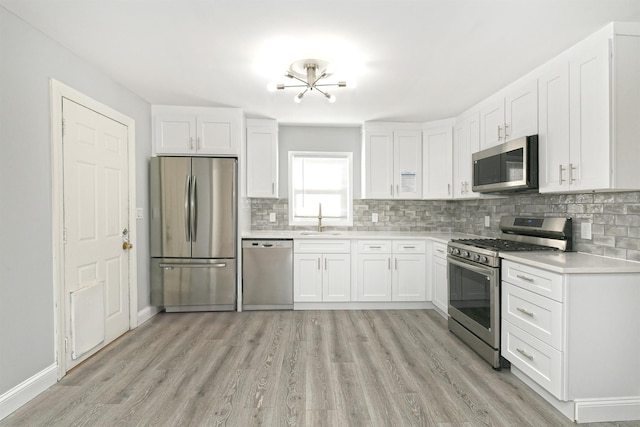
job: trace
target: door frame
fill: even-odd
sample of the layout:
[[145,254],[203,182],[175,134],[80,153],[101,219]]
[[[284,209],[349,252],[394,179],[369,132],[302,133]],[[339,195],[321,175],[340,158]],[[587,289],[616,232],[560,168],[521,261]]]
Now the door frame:
[[137,267],[136,212],[135,137],[135,121],[129,117],[54,79],[50,79],[51,125],[52,199],[53,285],[54,299],[54,348],[58,380],[66,375],[65,356],[65,339],[67,335],[65,318],[66,304],[64,296],[64,244],[63,240],[64,218],[63,170],[62,105],[63,98],[69,99],[116,121],[127,127],[128,173],[128,189],[129,193],[128,202],[128,213],[130,240],[135,244],[128,252],[129,256],[129,329],[137,328]]

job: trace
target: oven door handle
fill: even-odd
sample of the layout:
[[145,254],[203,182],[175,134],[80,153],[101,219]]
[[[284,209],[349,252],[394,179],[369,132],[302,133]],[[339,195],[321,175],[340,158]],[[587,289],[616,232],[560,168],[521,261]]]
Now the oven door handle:
[[493,272],[497,267],[493,267],[487,266],[476,265],[463,261],[457,259],[450,256],[448,256],[447,261],[452,264],[472,271],[484,275],[491,276]]

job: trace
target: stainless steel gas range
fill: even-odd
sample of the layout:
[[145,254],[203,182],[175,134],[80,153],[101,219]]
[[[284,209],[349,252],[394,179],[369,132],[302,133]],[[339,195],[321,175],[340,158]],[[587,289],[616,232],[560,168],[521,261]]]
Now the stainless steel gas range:
[[516,251],[572,251],[572,218],[503,216],[500,222],[501,238],[458,239],[450,241],[448,245],[448,311],[449,315],[448,324],[449,330],[470,346],[475,351],[497,369],[501,368],[500,355],[500,302],[501,296],[500,253]]

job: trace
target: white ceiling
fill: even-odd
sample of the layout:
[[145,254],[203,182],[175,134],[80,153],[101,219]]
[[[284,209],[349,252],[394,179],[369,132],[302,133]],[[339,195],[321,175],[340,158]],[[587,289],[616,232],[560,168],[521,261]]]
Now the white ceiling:
[[[356,124],[370,120],[403,121],[428,121],[455,116],[611,21],[640,21],[640,0],[343,0],[337,1],[227,0],[0,0],[0,4],[91,63],[152,104],[227,106],[242,108],[249,117],[276,118],[282,123],[317,124]],[[355,79],[358,87],[329,89],[338,99],[331,105],[319,94],[310,94],[299,104],[293,103],[294,89],[269,93],[265,86],[271,81],[286,82],[283,74],[289,64],[304,58],[317,58],[334,62],[336,67],[335,79]]]

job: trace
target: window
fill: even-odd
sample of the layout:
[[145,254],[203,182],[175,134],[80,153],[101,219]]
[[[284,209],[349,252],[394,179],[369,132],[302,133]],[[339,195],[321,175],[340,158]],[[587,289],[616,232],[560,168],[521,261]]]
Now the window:
[[349,226],[353,225],[352,206],[352,153],[322,152],[289,152],[289,224],[294,225],[317,225],[321,205],[323,225],[336,226]]

